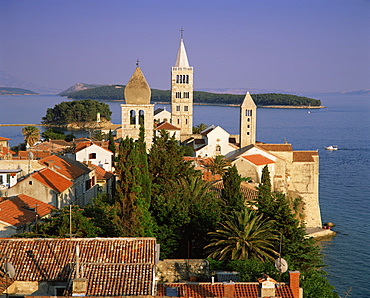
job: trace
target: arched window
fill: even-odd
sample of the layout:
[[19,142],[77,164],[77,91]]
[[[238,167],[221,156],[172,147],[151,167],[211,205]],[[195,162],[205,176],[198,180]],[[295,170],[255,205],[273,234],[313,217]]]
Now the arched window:
[[179,75],[176,75],[176,83],[179,83]]
[[188,85],[189,81],[189,75],[186,75],[186,82]]
[[221,146],[220,145],[216,145],[216,155],[220,155],[221,153]]
[[178,76],[180,77],[180,82],[178,83],[182,83],[183,76],[182,75]]
[[135,120],[136,116],[136,112],[133,110],[131,110],[130,113],[130,124],[132,125],[136,124],[136,118]]
[[144,124],[144,112],[145,111],[141,110],[139,112],[139,123],[140,125]]

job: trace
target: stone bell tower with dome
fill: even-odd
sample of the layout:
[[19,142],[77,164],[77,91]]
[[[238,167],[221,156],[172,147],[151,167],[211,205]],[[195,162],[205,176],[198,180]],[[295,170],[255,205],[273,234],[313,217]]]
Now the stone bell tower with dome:
[[150,88],[137,62],[135,71],[125,88],[124,92],[125,104],[121,104],[121,120],[122,126],[118,133],[118,137],[126,138],[126,136],[134,139],[138,139],[140,131],[140,126],[144,124],[145,132],[145,141],[148,150],[151,147],[153,139],[154,105],[150,104],[151,92]]
[[185,48],[183,37],[183,29],[181,29],[181,36],[180,43],[175,64],[172,68],[171,75],[171,123],[181,129],[181,134],[192,134],[193,122],[193,67],[190,68]]

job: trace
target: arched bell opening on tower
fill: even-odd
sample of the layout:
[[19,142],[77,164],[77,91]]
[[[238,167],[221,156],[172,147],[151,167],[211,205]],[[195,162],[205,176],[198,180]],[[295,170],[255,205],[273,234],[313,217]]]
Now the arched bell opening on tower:
[[141,125],[145,124],[144,123],[145,118],[144,120],[144,114],[145,114],[143,110],[140,110],[139,113],[139,124]]
[[136,112],[133,110],[130,111],[130,117],[129,115],[130,119],[130,125],[133,125],[133,127],[136,123]]

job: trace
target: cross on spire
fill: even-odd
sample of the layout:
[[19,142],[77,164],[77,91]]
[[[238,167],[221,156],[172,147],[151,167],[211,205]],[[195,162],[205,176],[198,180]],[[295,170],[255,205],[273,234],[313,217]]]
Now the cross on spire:
[[181,32],[181,39],[183,39],[183,35],[184,29],[182,27],[179,31]]
[[138,58],[136,61],[136,67],[140,66],[139,65],[139,61],[140,62]]

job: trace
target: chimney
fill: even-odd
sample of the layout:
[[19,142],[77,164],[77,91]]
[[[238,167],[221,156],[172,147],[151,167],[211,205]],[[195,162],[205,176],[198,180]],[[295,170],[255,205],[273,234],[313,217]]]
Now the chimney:
[[223,283],[224,290],[224,294],[223,297],[228,298],[236,297],[235,296],[235,283],[233,282],[228,282]]
[[87,279],[85,278],[77,278],[72,281],[72,296],[85,296],[87,291]]
[[259,284],[260,282],[259,293],[259,297],[275,297],[275,285],[277,282],[266,274],[264,274],[264,276],[258,279]]
[[294,298],[300,298],[300,272],[298,271],[289,271],[289,285],[292,291],[293,295]]

